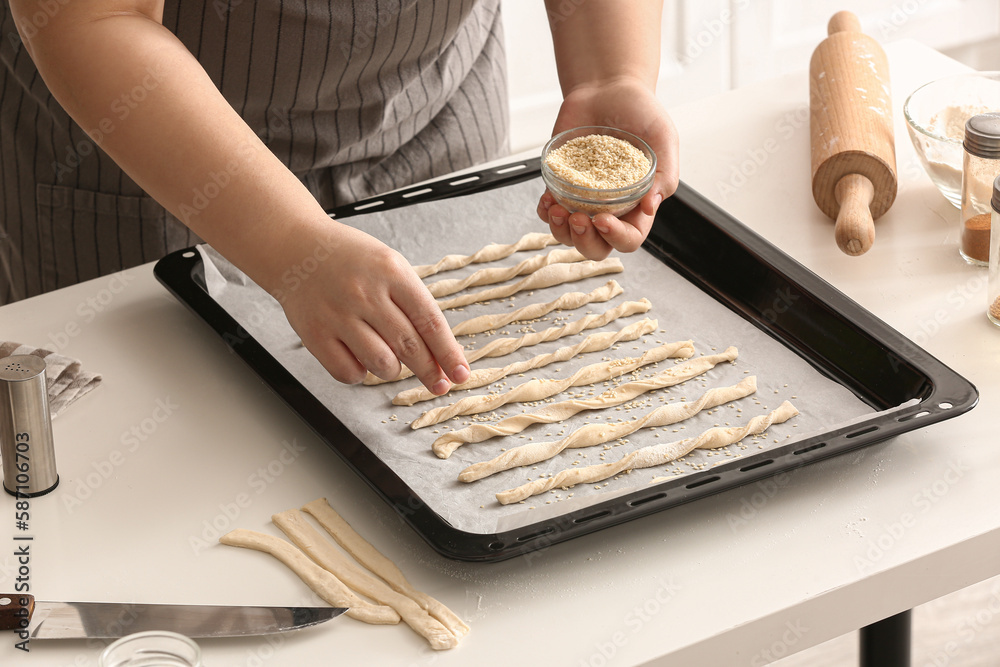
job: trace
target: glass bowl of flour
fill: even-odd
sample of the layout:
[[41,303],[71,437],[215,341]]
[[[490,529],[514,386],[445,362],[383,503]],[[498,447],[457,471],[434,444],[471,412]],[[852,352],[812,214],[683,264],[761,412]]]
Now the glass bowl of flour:
[[956,207],[961,207],[961,197],[964,131],[968,119],[981,113],[1000,111],[1000,72],[972,72],[935,80],[916,89],[904,103],[904,112],[911,141],[924,168],[937,188]]

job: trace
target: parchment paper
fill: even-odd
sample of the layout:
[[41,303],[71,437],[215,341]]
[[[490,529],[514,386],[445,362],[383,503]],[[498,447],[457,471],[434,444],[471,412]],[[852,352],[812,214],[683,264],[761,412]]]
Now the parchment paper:
[[[620,319],[603,328],[520,350],[511,356],[478,360],[472,368],[501,366],[576,343],[590,333],[621,328],[644,317],[658,319],[658,331],[633,342],[622,343],[617,351],[594,352],[517,377],[507,378],[508,387],[535,378],[563,377],[606,356],[636,356],[661,342],[693,339],[697,356],[719,352],[734,344],[740,357],[682,385],[638,397],[639,407],[583,412],[561,424],[532,426],[518,435],[462,446],[446,461],[433,455],[430,444],[445,431],[464,427],[470,416],[415,431],[407,425],[424,411],[466,395],[488,393],[489,386],[405,407],[391,405],[397,391],[419,385],[416,378],[375,386],[346,386],[334,381],[299,342],[277,302],[206,245],[201,247],[210,295],[436,512],[462,531],[491,533],[523,526],[648,485],[654,477],[691,473],[698,466],[711,466],[792,442],[875,412],[848,389],[818,373],[809,363],[692,285],[644,250],[621,256],[626,271],[518,295],[512,299],[445,312],[450,325],[471,317],[554,299],[568,291],[588,292],[614,278],[624,287],[625,293],[606,303],[590,305],[575,311],[555,312],[529,327],[512,323],[496,335],[519,336],[522,330],[538,331],[612,308],[626,300],[650,299],[654,307],[646,314]],[[716,425],[742,425],[789,399],[802,414],[768,430],[766,438],[751,439],[716,452],[696,450],[680,463],[636,471],[605,482],[547,493],[510,506],[499,505],[493,494],[565,468],[600,463],[603,446],[568,451],[536,466],[510,470],[468,485],[457,481],[457,474],[470,464],[495,457],[501,450],[534,441],[555,439],[586,423],[637,418],[667,402],[696,399],[709,388],[732,385],[751,374],[757,376],[758,390],[754,395],[669,427],[639,430],[605,452],[605,461],[613,461],[636,448],[692,437]],[[349,218],[344,221],[388,243],[415,264],[432,263],[449,253],[471,254],[489,242],[512,243],[527,232],[548,230],[534,212],[542,186],[540,178],[503,189]],[[516,253],[501,261],[428,277],[425,282],[464,276],[486,266],[508,266],[544,250]],[[549,400],[564,400],[569,393],[590,392],[597,396],[613,384],[572,389]],[[458,339],[464,345],[481,346],[493,339],[483,334]],[[642,370],[644,378],[680,361],[669,360]],[[497,411],[509,415],[533,409],[513,403]]]

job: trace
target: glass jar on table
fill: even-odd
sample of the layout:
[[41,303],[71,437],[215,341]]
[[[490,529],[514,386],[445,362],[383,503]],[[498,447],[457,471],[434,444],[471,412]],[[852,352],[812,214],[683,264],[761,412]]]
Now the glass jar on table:
[[119,639],[107,647],[102,653],[99,660],[99,667],[203,667],[200,648],[192,639],[178,633],[163,631],[149,631],[136,633]]
[[986,266],[989,262],[991,226],[991,204],[994,180],[1000,173],[1000,113],[985,113],[974,116],[967,121],[965,130],[962,186],[960,254],[971,265]]
[[992,229],[990,241],[987,300],[987,313],[989,320],[1000,327],[1000,175],[995,180],[993,186],[993,195],[991,201],[991,225]]

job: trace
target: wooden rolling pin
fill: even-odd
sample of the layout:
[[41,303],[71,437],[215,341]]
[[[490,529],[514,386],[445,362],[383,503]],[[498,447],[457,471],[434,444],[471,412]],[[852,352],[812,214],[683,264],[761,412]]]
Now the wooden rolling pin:
[[824,214],[836,220],[835,236],[838,246],[849,255],[862,255],[872,246],[875,237],[874,221],[887,211],[895,199],[897,188],[891,98],[887,58],[879,44],[872,38],[862,33],[858,17],[843,10],[832,17],[828,26],[829,36],[814,51],[810,65],[810,118],[812,161],[812,188],[815,201]]

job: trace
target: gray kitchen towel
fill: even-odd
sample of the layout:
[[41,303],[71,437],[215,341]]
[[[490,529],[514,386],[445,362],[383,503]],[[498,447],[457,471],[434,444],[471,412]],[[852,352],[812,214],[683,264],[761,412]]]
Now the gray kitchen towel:
[[53,418],[71,403],[97,387],[102,381],[102,375],[83,371],[80,361],[59,354],[44,348],[37,348],[10,341],[1,341],[0,346],[0,359],[14,355],[34,355],[46,360],[46,380],[50,414]]

